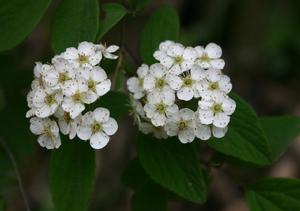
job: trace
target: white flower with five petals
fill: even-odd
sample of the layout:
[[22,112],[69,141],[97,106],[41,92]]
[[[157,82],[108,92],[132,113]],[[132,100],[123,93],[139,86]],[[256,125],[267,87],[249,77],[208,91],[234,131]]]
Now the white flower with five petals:
[[207,125],[211,124],[219,128],[225,128],[228,124],[230,120],[230,116],[234,111],[236,107],[236,104],[234,100],[223,94],[219,94],[213,99],[208,100],[203,98],[199,101],[198,102],[198,111],[199,119],[201,123]]
[[222,50],[221,47],[214,43],[209,43],[205,48],[201,46],[196,46],[195,49],[197,53],[197,58],[196,63],[201,67],[206,69],[208,68],[223,69],[225,65],[225,63],[223,59],[221,59],[222,54]]
[[149,66],[144,64],[137,69],[137,76],[139,77],[132,77],[127,80],[127,86],[128,90],[132,93],[134,98],[136,99],[140,99],[145,96],[144,82],[144,78],[149,74]]
[[97,108],[92,112],[88,112],[82,116],[82,119],[77,131],[77,135],[80,139],[85,140],[90,140],[90,144],[92,148],[96,149],[100,149],[106,146],[109,141],[111,135],[115,134],[118,128],[118,126],[116,120],[110,117],[110,114],[108,109],[104,108]]
[[38,135],[39,135],[38,140],[37,140],[40,145],[48,149],[52,149],[59,148],[61,144],[61,140],[59,134],[59,129],[56,122],[51,120],[48,118],[42,118],[34,117],[30,119],[30,129],[33,134]]
[[117,59],[118,57],[119,56],[112,54],[115,53],[119,48],[119,46],[113,45],[106,47],[105,45],[99,44],[100,45],[95,45],[96,49],[96,51],[100,51],[103,55],[103,57],[110,59]]

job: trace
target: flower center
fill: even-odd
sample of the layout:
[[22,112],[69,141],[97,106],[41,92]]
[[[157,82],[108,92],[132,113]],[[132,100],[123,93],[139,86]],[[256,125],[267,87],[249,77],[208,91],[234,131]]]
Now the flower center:
[[79,58],[78,59],[80,64],[83,64],[88,63],[88,56],[84,55],[79,55]]
[[219,89],[219,85],[218,82],[213,82],[209,84],[209,90],[215,90]]
[[166,83],[164,79],[161,78],[156,80],[155,87],[160,89],[164,87]]
[[183,61],[183,57],[182,56],[178,56],[174,58],[174,64],[181,64]]
[[44,130],[44,134],[48,135],[46,136],[51,136],[52,134],[50,127],[45,127]]
[[187,123],[184,121],[180,121],[178,126],[179,128],[179,130],[183,130],[187,128]]
[[38,79],[38,82],[39,86],[43,87],[43,80],[41,75]]
[[215,103],[212,107],[213,112],[216,113],[222,112],[222,105],[220,104]]
[[48,105],[52,105],[52,104],[56,103],[55,95],[54,94],[50,94],[48,95],[44,98],[44,102]]
[[83,97],[82,94],[83,93],[77,92],[72,96],[73,101],[77,103],[81,102]]
[[209,62],[211,60],[209,56],[205,53],[199,58],[202,62]]
[[139,79],[139,86],[142,87],[143,87],[144,80],[143,79]]
[[88,89],[94,91],[96,90],[96,82],[93,80],[88,80]]
[[98,122],[94,122],[94,124],[92,124],[91,129],[93,134],[102,130],[102,125]]
[[192,77],[188,76],[184,78],[183,79],[183,85],[187,87],[191,87],[192,86],[194,82],[191,78]]
[[64,112],[64,113],[63,117],[66,123],[70,123],[71,119],[71,118],[68,112]]
[[60,73],[59,76],[59,83],[62,83],[70,79],[67,74],[63,73]]
[[161,114],[165,112],[166,108],[165,104],[161,103],[159,103],[155,105],[156,111]]

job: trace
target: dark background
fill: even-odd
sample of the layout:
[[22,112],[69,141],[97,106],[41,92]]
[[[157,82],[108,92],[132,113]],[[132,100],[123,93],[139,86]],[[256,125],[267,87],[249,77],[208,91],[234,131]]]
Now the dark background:
[[[289,114],[300,115],[300,74],[299,70],[300,58],[300,1],[296,0],[213,0],[209,1],[193,0],[159,0],[153,1],[141,12],[134,17],[126,17],[124,36],[125,44],[139,63],[139,37],[145,23],[154,10],[164,4],[174,5],[180,15],[181,26],[180,41],[187,46],[204,45],[210,42],[215,42],[223,48],[223,57],[227,63],[223,72],[231,77],[234,91],[238,93],[252,105],[260,116]],[[36,137],[30,134],[28,120],[24,118],[27,110],[26,97],[32,78],[34,61],[48,62],[53,55],[50,45],[50,38],[51,18],[57,6],[59,1],[53,1],[44,17],[25,41],[15,49],[0,53],[0,112],[1,116],[0,139],[8,144],[17,161],[21,175],[30,204],[33,210],[49,211],[52,207],[48,181],[48,166],[50,151],[40,148],[36,142]],[[120,175],[135,153],[134,138],[136,134],[132,128],[132,122],[130,118],[124,117],[119,131],[106,148],[97,152],[97,181],[93,195],[90,210],[129,210],[130,204],[131,191],[121,184]],[[213,182],[208,203],[202,207],[183,202],[179,203],[170,203],[169,210],[175,211],[188,210],[219,210],[237,211],[247,210],[243,200],[243,193],[227,172],[228,166],[221,169],[212,171],[215,177]],[[0,147],[0,207],[4,200],[8,210],[17,211],[24,210],[24,204],[18,188],[15,173],[7,154]],[[283,157],[266,174],[274,176],[299,177],[300,153],[300,139],[298,139]],[[118,25],[104,37],[103,41],[112,44],[119,42],[120,25]],[[131,64],[128,72],[134,72],[137,64]]]

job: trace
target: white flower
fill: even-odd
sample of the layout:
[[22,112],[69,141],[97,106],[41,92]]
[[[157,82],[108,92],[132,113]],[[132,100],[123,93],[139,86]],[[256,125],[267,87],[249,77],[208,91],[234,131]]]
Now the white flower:
[[197,88],[201,97],[209,99],[210,98],[214,98],[221,93],[227,94],[231,91],[232,87],[232,85],[228,76],[222,74],[221,70],[215,69],[209,69],[205,72],[206,74],[206,78],[199,83],[198,82]]
[[181,77],[182,83],[181,87],[177,92],[177,97],[181,100],[187,101],[191,100],[194,96],[195,98],[199,97],[198,87],[199,82],[205,77],[205,73],[204,69],[200,68],[201,67],[197,65],[193,65],[191,68],[190,73],[184,74]]
[[151,134],[151,133],[153,134],[155,138],[160,139],[167,139],[168,137],[167,133],[165,132],[164,127],[154,127],[153,124],[152,124],[148,122],[141,122],[140,126],[139,124],[139,129],[142,133],[147,134]]
[[97,51],[95,45],[92,43],[84,41],[84,42],[79,43],[78,48],[79,49],[73,48],[75,47],[67,48],[66,50],[62,55],[63,58],[67,60],[71,63],[76,67],[91,67],[96,65],[99,64],[102,58],[102,54],[101,51]]
[[[172,75],[168,74],[167,68],[159,63],[154,63],[156,64],[151,65],[149,70],[149,74],[145,76],[143,85],[144,89],[148,92],[158,92],[162,94],[165,98],[170,98],[171,102],[175,100],[175,95],[174,90],[177,90],[181,85],[181,81],[179,77],[175,75]],[[172,84],[172,89],[171,87]]]
[[77,135],[80,139],[85,140],[91,139],[90,140],[90,144],[92,148],[96,149],[100,149],[106,146],[109,141],[110,137],[108,136],[115,134],[118,128],[117,122],[112,118],[108,117],[110,116],[109,110],[108,110],[104,108],[98,108],[92,112],[88,112],[84,115],[83,116],[80,124],[77,131]]
[[207,68],[223,69],[225,65],[225,64],[224,60],[220,58],[222,55],[222,49],[217,44],[213,43],[209,43],[205,48],[201,46],[196,46],[195,49],[197,53],[197,58],[196,63],[201,67],[206,69]]
[[79,75],[85,80],[87,81],[88,89],[88,96],[89,94],[91,98],[91,102],[97,101],[98,97],[105,95],[110,89],[111,87],[111,82],[107,77],[107,75],[105,71],[100,67],[96,66],[91,69],[85,68],[80,71],[79,70]]
[[98,44],[100,45],[95,45],[96,49],[97,50],[101,52],[105,58],[110,59],[117,59],[118,57],[119,56],[112,54],[115,52],[119,49],[119,46],[115,45],[112,45],[108,47],[104,46],[106,45]]
[[212,135],[217,138],[221,138],[224,137],[229,127],[219,128],[213,125],[205,125],[201,123],[199,117],[197,113],[195,113],[194,123],[195,125],[195,133],[196,137],[202,140],[209,140]]
[[143,64],[137,69],[137,73],[138,77],[132,77],[127,80],[127,87],[130,92],[133,93],[133,97],[136,99],[140,99],[145,96],[144,84],[144,80],[145,76],[149,73],[149,69],[148,65]]
[[66,82],[66,85],[64,90],[63,91],[66,95],[63,100],[62,106],[63,110],[69,113],[72,119],[73,119],[79,115],[85,108],[84,104],[88,104],[92,102],[93,102],[94,98],[93,97],[88,91],[88,86],[86,81],[82,79],[79,79],[75,81],[70,81]]
[[169,72],[173,74],[178,75],[188,70],[193,65],[197,55],[196,50],[191,47],[186,47],[186,48],[182,45],[178,43],[167,42],[161,45],[159,50],[154,52],[154,58],[158,60],[162,64],[168,68],[169,68]]
[[30,129],[33,134],[38,135],[39,135],[38,139],[38,143],[43,147],[50,149],[58,148],[61,144],[61,140],[59,134],[59,129],[56,122],[51,120],[48,118],[40,118],[34,117],[30,119]]
[[53,64],[54,65],[47,68],[43,68],[42,71],[43,76],[43,80],[47,86],[52,88],[53,89],[64,89],[67,81],[70,81],[75,79],[77,71],[75,67],[66,60],[62,58],[58,58],[54,60]]
[[58,108],[58,109],[54,115],[58,120],[58,124],[61,132],[65,135],[69,135],[69,138],[72,139],[76,136],[77,129],[78,123],[79,123],[81,119],[81,115],[78,116],[74,119],[71,118],[69,113],[64,111],[62,108]]
[[55,112],[62,101],[63,97],[62,93],[58,91],[54,91],[49,89],[43,89],[39,88],[32,93],[30,93],[29,98],[33,99],[32,100],[31,104],[36,116],[42,118],[48,117],[49,116],[55,113]]
[[235,101],[230,98],[229,97],[222,94],[218,94],[215,99],[201,99],[198,103],[198,111],[199,119],[201,123],[207,125],[212,124],[217,127],[221,128],[225,128],[228,124],[230,120],[230,115],[234,112],[236,105]]
[[161,94],[157,92],[152,92],[148,95],[147,99],[148,101],[146,105],[145,103],[144,110],[148,118],[151,119],[152,124],[156,127],[165,125],[168,116],[169,116],[177,112],[178,111],[178,107],[171,98],[166,98]]
[[174,114],[167,119],[167,124],[166,122],[165,129],[166,133],[170,136],[178,136],[179,139],[181,143],[188,143],[192,142],[195,138],[194,125],[194,112],[188,108],[184,108],[178,111],[178,113]]

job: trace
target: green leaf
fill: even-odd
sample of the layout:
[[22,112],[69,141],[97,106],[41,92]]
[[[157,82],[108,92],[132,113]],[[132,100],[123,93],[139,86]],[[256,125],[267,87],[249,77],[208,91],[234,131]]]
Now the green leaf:
[[179,32],[179,19],[178,15],[176,11],[173,7],[167,6],[163,6],[156,11],[150,18],[146,24],[141,36],[141,46],[140,50],[142,58],[144,62],[150,64],[155,62],[153,55],[154,51],[159,47],[160,42],[167,40],[177,40]]
[[134,10],[135,11],[139,11],[143,9],[145,7],[150,3],[150,0],[130,0],[128,1],[130,5]]
[[149,184],[143,186],[137,190],[135,192],[133,196],[132,197],[132,210],[135,211],[167,211],[167,199],[165,191],[160,187],[157,185],[153,183],[149,183]]
[[51,1],[52,0],[8,0],[6,1],[1,1],[0,12],[0,23],[1,27],[0,40],[0,51],[11,49],[23,41],[26,37],[33,29],[39,21],[46,10]]
[[4,201],[1,197],[0,200],[0,211],[4,211]]
[[152,181],[146,173],[142,167],[139,160],[136,158],[130,162],[122,174],[122,183],[129,187],[133,189],[138,189],[148,183]]
[[227,134],[221,139],[213,139],[209,141],[209,146],[218,151],[224,154],[241,160],[247,162],[260,166],[268,165],[271,164],[271,152],[269,143],[266,137],[255,112],[246,102],[235,94],[231,94],[231,97],[235,100],[237,105],[235,113],[232,115]]
[[192,144],[182,144],[175,138],[164,140],[158,140],[150,136],[146,136],[141,134],[138,138],[137,149],[140,162],[147,174],[156,182],[162,186],[184,198],[193,202],[202,203],[206,200],[207,188],[207,180],[208,180],[206,171],[201,167]]
[[300,131],[300,119],[299,117],[291,116],[283,116],[279,117],[268,117],[260,118],[260,121],[263,128],[269,140],[270,146],[271,147],[272,159],[274,161],[280,157],[284,152],[292,141],[299,135]]
[[279,178],[271,178],[267,179],[264,179],[257,182],[247,188],[246,195],[246,199],[247,203],[251,210],[256,211],[289,211],[287,210],[293,211],[300,210],[300,180],[293,179]]
[[125,8],[120,4],[114,3],[108,3],[103,5],[103,9],[105,12],[105,19],[100,24],[100,31],[97,40],[99,40],[114,26],[125,16],[127,12]]
[[75,46],[82,41],[89,41],[93,42],[95,41],[99,26],[99,9],[98,0],[62,0],[54,16],[52,28],[51,41],[53,50],[57,53],[62,52],[65,48]]
[[129,96],[126,94],[122,92],[114,91],[110,91],[105,95],[99,98],[99,99],[94,105],[95,109],[97,107],[104,107],[109,109],[110,111],[111,116],[115,118],[118,118],[128,113],[129,109]]
[[62,145],[59,149],[52,152],[50,167],[50,182],[52,197],[56,211],[82,211],[87,210],[88,201],[90,197],[92,190],[95,178],[95,152],[90,146],[87,142],[77,139],[73,140],[67,140],[63,141]]

